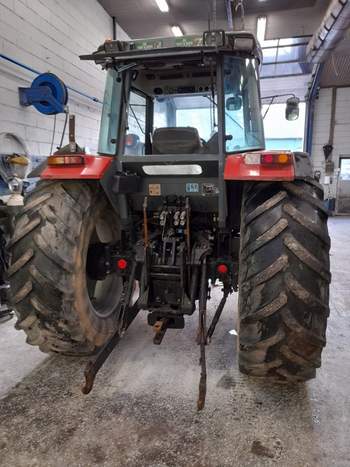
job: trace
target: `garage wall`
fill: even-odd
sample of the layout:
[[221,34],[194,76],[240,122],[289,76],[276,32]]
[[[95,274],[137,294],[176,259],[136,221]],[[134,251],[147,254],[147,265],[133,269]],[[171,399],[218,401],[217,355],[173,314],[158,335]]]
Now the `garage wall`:
[[[327,143],[329,139],[331,120],[332,92],[332,88],[322,88],[319,94],[319,98],[316,102],[315,113],[313,137],[312,156],[315,170],[321,170],[322,174],[321,182],[324,182],[325,162],[324,156],[322,146]],[[334,138],[332,159],[335,165],[336,170],[339,166],[339,155],[350,155],[350,87],[337,88],[335,120]],[[336,182],[337,172],[332,178],[333,183],[325,186],[327,197],[336,197]]]
[[[112,36],[112,19],[96,0],[0,0],[0,52],[41,72],[49,71],[58,75],[67,85],[102,101],[105,77],[105,73],[93,63],[80,61],[78,55],[91,52],[107,38]],[[24,108],[19,105],[17,88],[20,86],[27,87],[36,75],[6,61],[0,58],[0,132],[12,132],[20,136],[27,142],[30,153],[35,156],[47,156],[50,150],[54,117],[41,115],[31,107]],[[76,115],[77,140],[80,145],[88,147],[92,153],[96,152],[101,109],[102,105],[70,91],[69,105],[70,111]],[[57,118],[57,129],[54,148],[60,142],[64,116],[60,115]],[[118,39],[127,38],[126,34],[118,27]]]

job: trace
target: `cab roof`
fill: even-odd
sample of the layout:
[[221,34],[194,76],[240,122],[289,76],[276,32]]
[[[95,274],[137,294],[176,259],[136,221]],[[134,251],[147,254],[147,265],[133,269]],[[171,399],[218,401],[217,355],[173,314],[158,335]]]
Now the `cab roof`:
[[147,39],[140,39],[129,41],[107,40],[96,51],[89,55],[83,55],[79,57],[83,60],[93,60],[97,64],[101,64],[105,69],[117,62],[124,62],[140,60],[152,58],[153,59],[164,57],[189,56],[198,55],[199,53],[206,54],[210,54],[222,52],[232,52],[240,56],[248,56],[256,58],[260,63],[262,59],[260,46],[253,33],[242,31],[238,31],[226,32],[222,30],[205,31],[202,35],[192,35],[177,37],[167,37]]

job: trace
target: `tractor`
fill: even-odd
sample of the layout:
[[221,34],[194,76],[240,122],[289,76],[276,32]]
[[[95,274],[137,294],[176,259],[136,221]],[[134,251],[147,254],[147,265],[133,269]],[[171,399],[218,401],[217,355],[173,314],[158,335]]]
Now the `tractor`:
[[[265,150],[265,144],[259,83],[260,47],[254,35],[248,32],[211,30],[202,35],[127,41],[108,40],[94,52],[80,57],[102,66],[107,73],[97,156],[86,154],[74,140],[74,126],[70,125],[70,143],[49,157],[35,174],[41,180],[28,195],[17,218],[15,232],[11,242],[11,263],[8,270],[13,306],[18,318],[16,327],[26,332],[28,342],[43,351],[76,356],[96,353],[85,369],[84,394],[91,390],[96,374],[138,313],[147,313],[147,323],[154,328],[154,343],[159,345],[168,329],[182,329],[193,314],[197,313],[201,372],[199,388],[198,409],[203,409],[206,390],[206,372],[205,353],[229,294],[239,291],[238,357],[240,370],[247,375],[270,378],[275,381],[298,383],[315,377],[326,341],[326,326],[329,313],[330,247],[322,187],[314,178],[309,154],[301,152]],[[222,283],[222,298],[210,324],[207,318],[209,283]],[[295,102],[289,100],[286,112],[287,119],[297,118]]]

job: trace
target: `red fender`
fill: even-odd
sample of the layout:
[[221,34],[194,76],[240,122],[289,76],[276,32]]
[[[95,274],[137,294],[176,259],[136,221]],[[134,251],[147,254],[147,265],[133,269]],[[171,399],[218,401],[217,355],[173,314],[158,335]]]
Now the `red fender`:
[[[293,181],[295,178],[295,173],[294,164],[279,165],[271,166],[259,164],[245,164],[245,154],[239,154],[235,155],[229,155],[226,159],[224,173],[224,180],[268,181]],[[268,153],[277,153],[280,151],[265,151]]]
[[112,162],[112,157],[104,156],[83,155],[79,154],[78,156],[82,157],[85,163],[72,165],[67,164],[53,165],[47,165],[44,169],[40,176],[41,179],[65,179],[70,180],[87,179],[98,180],[102,178]]

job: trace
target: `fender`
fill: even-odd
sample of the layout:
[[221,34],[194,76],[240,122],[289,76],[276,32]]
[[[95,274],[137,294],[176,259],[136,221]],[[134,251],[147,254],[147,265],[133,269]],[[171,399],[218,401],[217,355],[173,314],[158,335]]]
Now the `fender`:
[[[295,178],[295,159],[293,154],[293,163],[284,165],[277,165],[247,164],[245,161],[245,154],[238,154],[234,155],[228,155],[225,162],[224,177],[225,180],[248,181],[293,181]],[[262,151],[264,152],[248,153],[249,154],[262,154],[267,153],[269,154],[273,153],[286,152],[284,151]]]
[[[83,163],[79,164],[69,164],[49,165],[47,162],[40,175],[40,179],[51,179],[74,180],[84,179],[85,180],[91,179],[92,180],[99,180],[102,178],[112,162],[113,158],[108,156],[98,156],[82,154],[71,154],[71,156],[79,156],[83,159]],[[70,155],[63,155],[69,158]]]

